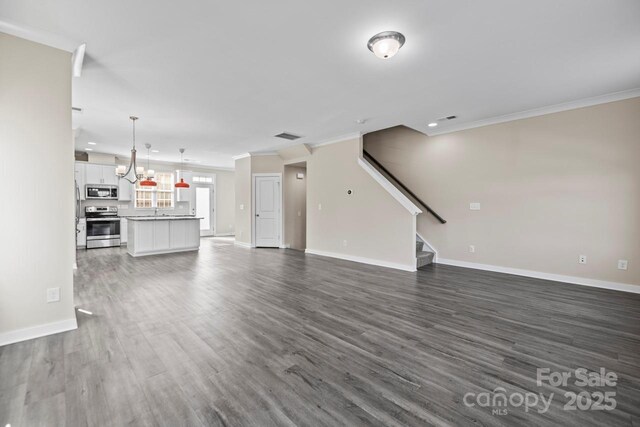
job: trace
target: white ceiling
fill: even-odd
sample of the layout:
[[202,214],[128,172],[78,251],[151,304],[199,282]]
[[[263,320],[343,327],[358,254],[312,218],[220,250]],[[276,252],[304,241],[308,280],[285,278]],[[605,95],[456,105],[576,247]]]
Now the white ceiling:
[[[315,143],[357,132],[369,132],[403,123],[429,134],[427,123],[446,115],[458,115],[457,121],[435,128],[440,132],[499,116],[592,97],[640,88],[640,0],[482,0],[326,0],[314,2],[295,0],[204,1],[112,0],[0,0],[0,18],[4,28],[13,27],[68,49],[86,41],[87,50],[82,77],[73,80],[73,104],[84,111],[74,115],[74,127],[81,127],[76,148],[82,151],[90,140],[98,143],[94,150],[128,156],[131,134],[129,115],[138,115],[138,150],[148,141],[161,152],[151,156],[160,161],[179,161],[178,147],[187,148],[185,157],[199,160],[200,165],[233,167],[232,155],[275,149],[292,144],[272,137],[284,130],[306,136],[296,143]],[[369,37],[383,30],[401,31],[408,40],[396,57],[386,61],[378,59],[365,47]]]

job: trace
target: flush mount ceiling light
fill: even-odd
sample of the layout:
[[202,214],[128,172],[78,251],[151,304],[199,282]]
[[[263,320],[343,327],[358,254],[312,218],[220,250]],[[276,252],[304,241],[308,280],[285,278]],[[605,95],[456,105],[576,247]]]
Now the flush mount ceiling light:
[[429,127],[434,127],[438,126],[438,123],[436,122],[431,122],[433,123],[429,123],[428,126]]
[[405,43],[405,37],[401,33],[393,31],[386,31],[377,34],[370,38],[367,44],[368,49],[375,54],[379,58],[384,59],[388,59],[394,56]]

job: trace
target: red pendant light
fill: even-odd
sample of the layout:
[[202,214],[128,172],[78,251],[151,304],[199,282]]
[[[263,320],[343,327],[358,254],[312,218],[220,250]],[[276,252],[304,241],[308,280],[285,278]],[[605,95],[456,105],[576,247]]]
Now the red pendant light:
[[181,178],[180,181],[175,184],[175,187],[178,188],[188,188],[190,187],[188,183],[185,183],[183,178]]
[[[180,181],[175,184],[175,187],[178,188],[190,188],[190,186],[188,183],[184,182],[184,178],[180,178]],[[185,150],[184,148],[180,148],[179,150],[181,154],[181,172],[183,169],[183,154]]]
[[149,169],[149,160],[151,144],[148,143],[144,145],[146,147],[148,151],[147,158],[147,173],[144,179],[145,180],[140,181],[140,186],[147,187],[154,187],[158,185],[155,181],[151,180],[151,177],[153,173],[153,171]]

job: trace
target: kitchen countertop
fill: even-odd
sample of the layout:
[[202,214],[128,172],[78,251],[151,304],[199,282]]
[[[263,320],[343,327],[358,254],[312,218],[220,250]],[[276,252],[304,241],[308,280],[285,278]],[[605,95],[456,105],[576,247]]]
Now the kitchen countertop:
[[121,218],[125,218],[130,221],[146,221],[167,220],[199,220],[203,217],[198,217],[186,215],[182,216],[162,215],[156,216],[121,216]]

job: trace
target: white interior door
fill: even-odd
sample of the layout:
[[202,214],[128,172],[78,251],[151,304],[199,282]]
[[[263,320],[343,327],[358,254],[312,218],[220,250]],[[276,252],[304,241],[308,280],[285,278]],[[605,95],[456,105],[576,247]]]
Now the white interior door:
[[281,184],[279,176],[255,176],[255,246],[260,247],[280,247],[281,211],[281,203],[280,199],[281,195],[280,186]]
[[195,215],[202,218],[200,221],[200,236],[210,236],[214,234],[214,205],[213,200],[214,190],[212,185],[196,185],[194,189],[195,191]]

